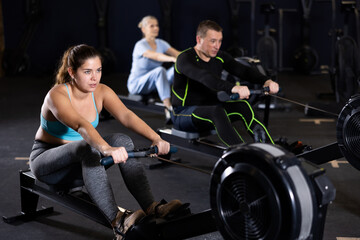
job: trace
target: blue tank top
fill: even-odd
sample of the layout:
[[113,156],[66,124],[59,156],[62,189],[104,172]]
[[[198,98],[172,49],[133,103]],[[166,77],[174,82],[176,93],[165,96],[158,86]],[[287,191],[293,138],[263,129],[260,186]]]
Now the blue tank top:
[[[70,141],[74,141],[81,140],[83,139],[81,135],[77,132],[71,128],[58,121],[47,121],[40,113],[41,123],[41,127],[49,134],[58,138]],[[95,129],[96,128],[99,122],[99,116],[94,98],[94,94],[92,92],[92,97],[94,105],[96,112],[96,117],[95,121],[91,122],[91,123]],[[70,100],[71,102],[71,99],[68,87],[65,83]]]

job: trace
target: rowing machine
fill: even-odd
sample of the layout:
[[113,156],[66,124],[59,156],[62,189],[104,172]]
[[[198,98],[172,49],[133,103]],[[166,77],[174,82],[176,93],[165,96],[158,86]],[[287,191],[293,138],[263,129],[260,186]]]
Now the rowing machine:
[[[207,155],[208,156],[217,158],[221,157],[226,147],[222,145],[217,142],[209,140],[209,135],[215,135],[216,131],[214,130],[202,132],[189,132],[183,131],[173,128],[161,128],[156,131],[165,140],[176,146],[185,150],[188,150]],[[240,95],[236,94],[229,95],[225,92],[221,91],[217,93],[217,97],[220,102],[224,102],[238,99]],[[250,94],[262,95],[268,92],[270,88],[266,87],[262,89],[251,89]]]
[[[156,154],[158,153],[158,149],[157,146],[153,146],[152,148],[146,149],[142,151],[136,151],[128,152],[128,158],[135,158],[148,157],[152,155],[152,154]],[[113,158],[110,156],[106,157],[105,157],[100,160],[100,164],[104,166],[105,167],[109,167],[114,164]],[[169,154],[175,153],[177,152],[177,148],[170,146]]]
[[[111,227],[109,222],[106,219],[103,214],[92,201],[88,193],[82,190],[84,183],[82,178],[77,179],[72,183],[64,185],[51,185],[38,181],[30,170],[20,171],[20,182],[21,204],[21,211],[19,215],[9,217],[3,216],[3,221],[7,223],[12,223],[16,221],[31,220],[39,216],[53,212],[53,207],[37,210],[37,207],[39,196],[49,199],[86,217],[107,227]],[[138,151],[128,152],[128,158],[136,158],[143,157],[150,153],[150,150],[145,150],[143,151]],[[177,148],[171,148],[172,153],[176,152]],[[105,163],[109,159],[105,158],[101,161]]]
[[218,161],[215,166],[211,175],[210,188],[210,195],[211,209],[195,214],[190,213],[173,219],[163,220],[152,217],[146,217],[128,230],[125,236],[125,240],[171,240],[184,239],[219,230],[225,240],[245,239],[249,240],[256,239],[313,239],[318,240],[322,239],[327,208],[328,204],[335,199],[335,189],[323,170],[308,162],[298,158],[293,154],[278,146],[261,143],[239,145],[228,149]]
[[[124,239],[128,240],[155,239],[183,239],[200,235],[219,230],[225,239],[242,239],[244,234],[248,234],[246,239],[309,239],[321,239],[322,237],[327,206],[335,198],[335,189],[325,175],[323,169],[319,169],[305,161],[297,159],[295,155],[277,146],[259,143],[241,145],[228,149],[218,161],[211,175],[210,194],[211,209],[194,214],[187,208],[167,219],[158,219],[153,216],[147,216],[128,230]],[[40,211],[36,209],[39,196],[45,197],[110,228],[110,224],[91,201],[86,192],[72,193],[65,189],[59,191],[58,186],[51,186],[38,182],[29,170],[20,172],[21,205],[22,211],[20,215],[13,217],[3,217],[4,222],[11,223],[17,220],[30,220],[40,215],[51,213],[54,208],[48,208]],[[152,150],[139,153],[128,153],[129,157],[140,157],[157,152]],[[109,158],[101,160],[102,164],[108,165]]]
[[[358,149],[360,149],[360,93],[350,98],[341,111],[339,115],[335,114],[338,118],[337,122],[336,131],[337,142],[332,143],[328,145],[304,152],[296,156],[306,159],[316,164],[322,164],[338,158],[345,157],[353,167],[360,170],[360,155]],[[209,133],[190,133],[174,129],[164,128],[162,129],[158,129],[158,132],[163,139],[170,142],[174,145],[185,150],[193,151],[202,154],[218,158],[222,156],[223,152],[226,148],[218,143],[214,142],[209,142],[206,137],[201,137],[205,135],[209,136]],[[330,115],[334,113],[326,113]],[[279,99],[284,100],[284,97]]]
[[118,95],[121,100],[128,108],[133,109],[142,110],[150,112],[164,115],[164,111],[165,107],[163,103],[155,99],[159,98],[155,96],[158,93],[150,93],[152,94],[144,95],[136,95],[130,94],[127,96],[122,95]]
[[[129,94],[128,96],[122,95],[118,95],[118,96],[124,104],[126,106],[131,109],[141,110],[149,112],[163,115],[165,107],[163,103],[158,101],[154,93],[152,93],[148,95],[141,95]],[[250,94],[254,96],[257,95],[263,95],[264,91],[266,91],[266,89],[256,89],[254,90],[250,90]],[[221,101],[225,101],[228,97],[226,93],[221,91],[218,95],[219,100]],[[269,113],[267,112],[267,116],[264,116],[265,119],[268,119],[268,115]],[[267,111],[268,111],[269,107],[268,105],[267,107]]]

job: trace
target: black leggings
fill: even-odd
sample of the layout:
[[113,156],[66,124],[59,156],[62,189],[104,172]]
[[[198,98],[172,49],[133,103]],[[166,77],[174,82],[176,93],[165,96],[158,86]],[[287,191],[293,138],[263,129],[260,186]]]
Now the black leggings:
[[[73,142],[58,146],[51,145],[40,141],[35,141],[30,157],[30,167],[36,178],[48,184],[66,184],[73,181],[74,179],[83,178],[85,186],[90,196],[110,222],[114,220],[118,210],[110,183],[104,167],[100,163],[101,156],[100,152],[82,140]],[[154,201],[154,199],[142,164],[135,159],[129,159],[124,163],[118,164],[121,174],[128,189],[138,202],[145,211]],[[123,134],[113,134],[104,138],[111,146],[118,147],[123,146],[128,151],[133,150],[134,146],[132,140],[127,136]]]
[[242,120],[248,132],[253,136],[255,141],[274,143],[266,128],[255,116],[255,114],[250,105],[246,100],[238,100],[236,101],[231,101],[212,106],[197,106],[192,115],[192,122],[199,131],[203,131],[215,129],[221,141],[228,146],[242,143],[244,142],[237,130],[233,127],[232,123],[239,120]]

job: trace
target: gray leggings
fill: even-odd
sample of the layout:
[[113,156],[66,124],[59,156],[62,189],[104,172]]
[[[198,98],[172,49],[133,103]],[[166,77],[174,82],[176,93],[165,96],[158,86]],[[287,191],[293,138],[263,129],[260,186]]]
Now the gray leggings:
[[[68,184],[72,182],[76,179],[82,178],[86,188],[90,196],[110,222],[114,220],[118,211],[113,192],[111,188],[105,168],[101,165],[99,161],[102,157],[99,151],[92,147],[83,140],[69,143],[62,145],[53,145],[39,141],[35,141],[33,147],[30,157],[30,168],[38,180],[50,184]],[[118,164],[121,173],[125,183],[129,191],[138,202],[142,209],[146,210],[154,201],[154,199],[143,166],[135,159],[129,159],[124,163]],[[134,146],[132,140],[127,136],[123,134],[113,134],[104,138],[112,147],[125,147],[127,151],[133,150]]]

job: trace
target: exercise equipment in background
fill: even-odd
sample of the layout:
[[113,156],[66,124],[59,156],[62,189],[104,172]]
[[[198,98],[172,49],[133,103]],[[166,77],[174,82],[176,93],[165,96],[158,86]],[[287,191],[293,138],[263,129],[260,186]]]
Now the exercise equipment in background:
[[161,22],[161,28],[163,32],[163,39],[172,45],[171,33],[172,27],[171,22],[172,24],[171,13],[173,0],[158,0],[163,17],[163,18]]
[[[247,55],[253,56],[255,52],[255,45],[254,47],[255,39],[255,0],[228,0],[228,4],[230,12],[231,20],[230,24],[232,36],[232,43],[228,49],[227,50],[234,58],[239,57],[241,57]],[[239,11],[241,3],[250,3],[250,53],[249,53],[243,48],[239,46],[240,35],[239,32]]]
[[277,75],[278,65],[278,59],[277,55],[278,51],[276,39],[272,35],[275,31],[270,28],[270,15],[275,13],[276,8],[274,3],[263,3],[260,8],[260,12],[265,15],[264,29],[262,32],[262,37],[258,41],[256,50],[256,54],[260,61],[261,61],[262,65],[266,72],[266,75],[272,78]]
[[[337,30],[337,40],[335,46],[335,54],[334,52],[335,65],[331,76],[334,82],[336,102],[342,105],[353,95],[359,92],[360,74],[360,58],[359,45],[349,33],[349,22],[350,16],[353,12],[356,22],[355,26],[356,36],[360,38],[360,34],[359,13],[355,1],[341,1],[341,11],[344,15],[344,25],[343,30]],[[360,39],[356,39],[359,43]]]
[[295,13],[298,11],[295,9],[287,9],[279,8],[278,11],[278,20],[279,24],[278,33],[278,52],[279,50],[278,57],[278,71],[280,72],[286,70],[292,70],[294,69],[287,67],[289,66],[284,66],[284,59],[283,61],[284,55],[284,15],[287,14],[291,13]]
[[27,53],[27,50],[30,44],[34,34],[41,19],[41,0],[25,0],[25,10],[26,8],[25,15],[26,21],[25,28],[21,36],[20,40],[15,49],[10,49],[5,46],[5,48],[2,65],[6,75],[16,75],[24,73],[30,69],[31,62],[29,57]]
[[108,47],[108,31],[107,27],[108,9],[109,1],[107,0],[94,0],[95,2],[96,8],[98,15],[98,20],[97,24],[98,30],[98,50],[101,54],[102,58],[103,73],[106,74],[110,73],[114,71],[116,67],[116,59],[115,55],[112,50]]
[[[278,47],[277,42],[273,36],[276,35],[276,30],[270,27],[270,15],[275,14],[276,12],[276,6],[274,2],[267,3],[263,3],[260,7],[260,11],[265,17],[264,26],[264,30],[260,31],[263,36],[258,40],[256,52],[257,53],[257,57],[261,62],[261,64],[265,71],[267,76],[274,81],[277,81],[279,68],[278,59]],[[266,112],[270,109],[276,109],[285,110],[290,107],[283,104],[279,104],[276,98],[264,97],[264,103],[260,103],[256,106],[260,109],[265,109],[264,117],[270,115]],[[266,119],[265,123],[268,124],[269,119]],[[279,95],[283,94],[280,89]]]
[[[359,38],[357,42],[349,33],[350,23],[350,19],[353,15],[355,19],[355,35],[359,37],[360,33],[359,15],[355,1],[342,1],[339,5],[344,16],[344,22],[343,29],[336,28],[336,5],[335,0],[331,0],[332,10],[332,28],[330,32],[331,38],[331,64],[329,70],[329,75],[332,92],[328,93],[320,93],[318,96],[319,99],[328,100],[326,103],[322,102],[312,102],[308,104],[329,111],[339,113],[344,105],[350,97],[359,92],[360,76],[360,61]],[[305,107],[305,115],[310,116],[318,116],[322,117],[327,115]]]
[[301,0],[302,12],[303,13],[302,18],[302,24],[301,28],[302,32],[302,44],[295,52],[293,57],[294,61],[294,69],[300,73],[309,74],[317,67],[319,58],[317,53],[315,49],[310,46],[310,29],[311,31],[310,24],[311,26],[310,19],[310,14],[313,0]]
[[2,2],[0,2],[0,78],[4,76],[3,61],[3,56],[5,48],[5,44],[4,27],[3,15],[2,6]]

